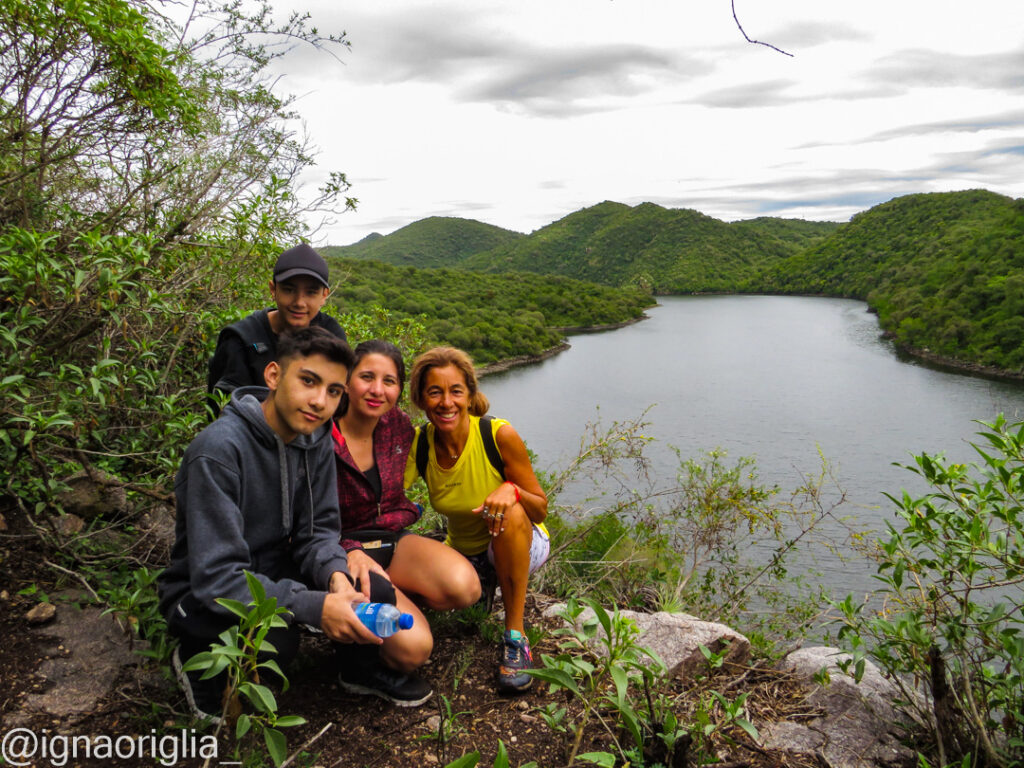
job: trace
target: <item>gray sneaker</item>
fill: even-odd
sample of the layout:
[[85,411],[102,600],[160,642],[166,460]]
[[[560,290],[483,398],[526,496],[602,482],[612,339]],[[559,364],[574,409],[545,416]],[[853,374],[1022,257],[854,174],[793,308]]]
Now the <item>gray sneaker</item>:
[[354,665],[339,672],[339,685],[346,692],[359,695],[374,695],[389,701],[400,707],[418,707],[427,701],[432,695],[433,691],[427,682],[414,673],[406,674],[391,669],[379,662],[366,665]]

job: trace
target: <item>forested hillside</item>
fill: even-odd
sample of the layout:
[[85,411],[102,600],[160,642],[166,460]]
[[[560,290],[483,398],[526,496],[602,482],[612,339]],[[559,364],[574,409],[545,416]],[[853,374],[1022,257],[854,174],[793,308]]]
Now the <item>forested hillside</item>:
[[521,270],[563,275],[610,285],[638,284],[657,293],[736,291],[757,289],[753,281],[765,266],[792,255],[837,229],[837,223],[761,218],[742,222],[726,223],[692,210],[664,208],[649,202],[632,208],[619,203],[605,202],[574,213],[520,239],[467,258],[462,266],[489,271]]
[[563,335],[558,328],[611,324],[637,318],[651,302],[650,296],[635,288],[619,289],[560,277],[525,274],[484,274],[447,268],[427,269],[394,266],[380,262],[328,257],[333,280],[338,284],[331,301],[340,313],[367,313],[375,307],[385,308],[396,321],[414,317],[426,327],[426,342],[452,344],[466,349],[479,364],[519,355],[535,355],[560,343]]
[[920,194],[897,198],[858,215],[825,240],[767,270],[763,284],[764,290],[854,297],[867,300],[879,313],[880,323],[901,345],[946,357],[1017,372],[1024,370],[1024,202],[979,189],[965,192]]
[[329,246],[322,249],[324,255],[358,259],[371,259],[398,265],[410,265],[418,267],[458,266],[468,256],[524,238],[522,234],[470,219],[443,217],[431,217],[411,223],[385,237],[375,233],[354,244],[346,246]]

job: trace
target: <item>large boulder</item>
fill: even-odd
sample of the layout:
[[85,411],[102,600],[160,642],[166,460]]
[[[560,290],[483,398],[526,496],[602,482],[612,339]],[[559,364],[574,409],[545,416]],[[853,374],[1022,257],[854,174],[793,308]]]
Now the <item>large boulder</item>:
[[[787,721],[758,724],[763,746],[788,752],[820,755],[822,763],[833,768],[861,768],[909,766],[915,764],[915,753],[900,742],[915,725],[906,714],[894,707],[893,702],[902,695],[894,684],[883,676],[876,666],[867,661],[860,684],[840,669],[838,662],[850,657],[838,649],[829,647],[808,647],[792,652],[779,663],[779,668],[791,672],[802,681],[807,705],[824,713],[813,720],[797,722]],[[823,670],[827,670],[828,684],[820,685],[814,678]]]
[[[669,675],[688,679],[706,668],[706,660],[699,646],[704,646],[716,654],[723,654],[726,662],[744,664],[749,660],[750,644],[747,638],[724,625],[707,621],[682,613],[646,613],[624,610],[619,614],[634,620],[639,631],[636,643],[656,653],[666,665]],[[556,617],[561,615],[565,604],[557,604],[548,607],[544,612],[545,617]],[[588,608],[582,612],[579,621],[586,621],[595,614]],[[601,646],[595,643],[594,652],[600,652]]]

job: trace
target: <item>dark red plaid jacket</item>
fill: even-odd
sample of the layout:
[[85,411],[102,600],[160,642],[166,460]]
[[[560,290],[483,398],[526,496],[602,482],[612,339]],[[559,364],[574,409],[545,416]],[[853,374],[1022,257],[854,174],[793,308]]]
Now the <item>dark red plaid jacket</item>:
[[373,434],[375,460],[381,476],[382,496],[379,502],[370,483],[356,465],[337,426],[333,425],[332,434],[337,473],[337,488],[341,515],[342,545],[346,551],[362,547],[358,541],[344,538],[346,532],[372,528],[399,531],[410,525],[419,518],[419,509],[406,497],[403,485],[404,473],[414,434],[414,430],[407,415],[395,407],[382,417]]

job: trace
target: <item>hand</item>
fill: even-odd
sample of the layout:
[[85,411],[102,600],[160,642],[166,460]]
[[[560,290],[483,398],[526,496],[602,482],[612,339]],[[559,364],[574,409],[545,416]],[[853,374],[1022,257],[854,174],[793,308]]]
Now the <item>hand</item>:
[[[339,642],[381,645],[383,641],[364,626],[355,613],[352,606],[352,602],[365,602],[363,595],[352,587],[343,577],[337,584],[338,589],[327,593],[324,600],[321,619],[321,628],[330,639]],[[332,589],[335,581],[332,577]]]
[[511,510],[518,503],[515,488],[510,482],[505,482],[492,491],[481,506],[471,511],[479,515],[486,523],[492,537],[496,537],[505,530],[505,524]]
[[360,586],[362,595],[369,601],[371,588],[369,573],[374,572],[379,574],[390,582],[390,577],[384,569],[371,557],[361,549],[353,549],[347,553],[349,569],[355,583]]
[[337,592],[347,588],[350,589],[353,581],[348,575],[340,571],[335,571],[330,575],[328,591],[333,592]]

